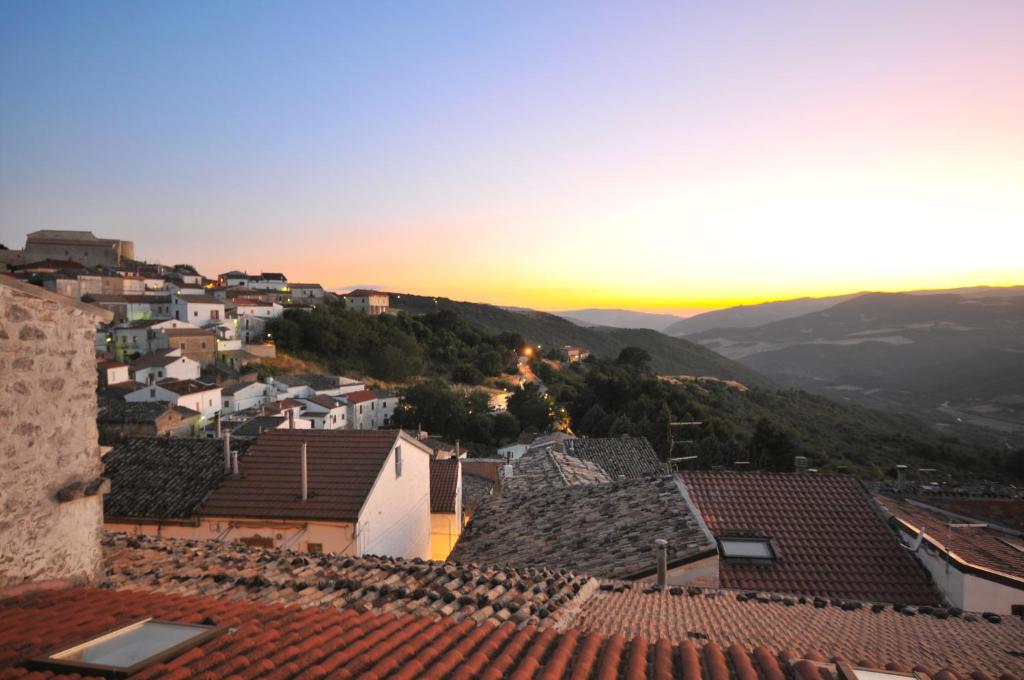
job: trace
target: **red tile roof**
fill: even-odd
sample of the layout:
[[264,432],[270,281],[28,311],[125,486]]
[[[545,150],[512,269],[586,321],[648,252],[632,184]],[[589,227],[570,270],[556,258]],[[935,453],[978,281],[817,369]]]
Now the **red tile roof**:
[[716,538],[741,530],[752,530],[768,537],[777,549],[778,559],[768,563],[720,558],[720,577],[723,587],[911,604],[937,604],[942,600],[924,570],[902,546],[857,481],[849,477],[810,474],[711,472],[681,472],[692,499]]
[[[399,431],[300,430],[276,429],[262,433],[240,462],[240,477],[227,477],[203,505],[199,514],[211,516],[350,521],[355,521],[398,436]],[[300,454],[302,442],[307,442],[308,500],[301,500],[301,473]]]
[[456,510],[456,498],[460,468],[459,459],[435,460],[430,460],[430,489],[431,513],[444,513],[453,514]]
[[[617,592],[601,590],[582,604],[579,615],[561,625],[577,628],[584,634],[639,636],[651,640],[663,638],[675,645],[694,639],[727,648],[788,650],[788,656],[827,660],[841,658],[854,665],[908,671],[918,668],[933,676],[941,669],[951,669],[962,678],[980,670],[995,679],[1003,673],[1024,677],[1024,623],[1018,617],[1003,617],[997,625],[975,615],[952,616],[947,610],[907,609],[900,612],[877,605],[852,609],[830,604],[761,594],[754,598],[732,591],[674,588],[667,592],[647,592],[636,586]],[[757,661],[763,679],[771,677]]]
[[[725,649],[715,642],[626,640],[621,634],[605,637],[572,629],[562,632],[530,626],[479,624],[346,610],[305,608],[135,591],[75,588],[37,592],[0,601],[0,679],[27,677],[77,678],[81,675],[29,674],[25,660],[52,652],[99,633],[150,616],[166,620],[227,626],[232,630],[134,675],[135,680],[204,678],[303,678],[350,677],[407,679],[482,678],[497,680],[504,678],[706,678],[710,680],[781,680],[787,676],[802,680],[829,680],[837,676],[833,667],[798,661],[790,672],[788,663],[801,657],[791,652],[733,645]],[[944,680],[954,676],[938,674],[935,666],[926,670]],[[908,669],[914,660],[901,664]]]
[[350,403],[355,404],[372,400],[378,397],[376,393],[370,390],[362,390],[343,395]]
[[953,498],[945,498],[928,496],[920,499],[937,507],[956,513],[980,519],[985,521],[998,523],[1018,531],[1024,531],[1024,499],[971,497]]
[[[1020,579],[1024,579],[1024,537],[990,528],[970,527],[958,527],[949,531],[947,526],[949,522],[964,523],[961,519],[896,498],[876,496],[876,500],[890,512],[905,523],[909,533],[915,534],[923,528],[932,544],[944,552],[948,546],[953,556],[969,564],[1010,575]],[[1024,589],[1024,580],[1019,585]],[[1014,545],[1022,546],[1018,550]]]

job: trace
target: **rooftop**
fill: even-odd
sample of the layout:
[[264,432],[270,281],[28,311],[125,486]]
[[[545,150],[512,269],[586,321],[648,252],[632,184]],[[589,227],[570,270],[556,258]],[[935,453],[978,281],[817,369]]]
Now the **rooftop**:
[[[118,444],[104,456],[105,474],[111,481],[111,490],[104,498],[104,514],[107,522],[114,518],[185,519],[195,517],[201,504],[224,477],[223,441],[214,439],[166,438],[132,438]],[[232,450],[243,452],[248,444],[244,442],[233,442]]]
[[[201,511],[203,515],[214,516],[351,521],[356,519],[399,435],[398,431],[298,430],[275,429],[263,432],[240,462],[240,477],[228,477],[211,495]],[[308,480],[309,497],[305,502],[301,498],[301,475],[300,452],[303,442],[307,442]]]
[[132,362],[132,369],[137,370],[147,368],[163,367],[179,361],[183,359],[179,350],[175,348],[169,348],[167,349],[160,349],[153,351],[141,356]]
[[174,295],[174,299],[189,303],[198,304],[223,305],[224,301],[209,295],[185,294]]
[[[947,514],[941,510],[923,506],[908,500],[876,495],[876,500],[896,517],[904,522],[912,534],[924,528],[931,542],[942,550],[949,549],[954,557],[972,565],[1018,578],[1024,579],[1024,536],[1016,532],[1003,531],[989,527],[959,527],[949,530],[949,522],[964,524],[964,518]],[[1024,587],[1023,580],[1018,587]]]
[[620,438],[586,438],[568,439],[562,445],[566,453],[577,458],[595,463],[603,468],[613,479],[624,478],[637,478],[661,474],[665,471],[665,467],[645,437],[622,437]]
[[513,475],[504,481],[504,490],[511,492],[519,492],[533,490],[556,489],[583,484],[606,483],[614,480],[603,469],[595,463],[584,461],[556,450],[534,449],[523,456],[513,464]]
[[[908,672],[916,668],[933,677],[942,669],[950,669],[963,679],[977,670],[995,678],[1006,672],[1020,678],[1024,671],[1024,623],[1018,617],[1002,617],[998,625],[976,615],[960,615],[954,610],[906,607],[900,611],[858,603],[805,599],[770,594],[674,587],[667,592],[649,592],[635,585],[630,589],[601,590],[582,604],[578,615],[565,623],[585,634],[614,635],[651,640],[664,639],[673,644],[694,644],[724,648],[765,649],[752,666],[757,675],[747,676],[734,672],[733,677],[790,678],[788,673],[772,676],[762,663],[781,655],[825,661],[841,658],[854,665]],[[824,680],[818,673],[801,678]],[[736,663],[731,653],[725,659]]]
[[[97,421],[104,423],[151,423],[171,410],[187,417],[200,415],[196,411],[178,406],[171,406],[163,402],[128,402],[121,398],[99,398],[98,403],[98,410]],[[140,384],[134,383],[139,388],[144,386]]]
[[430,498],[431,512],[453,514],[456,510],[456,496],[458,489],[459,472],[460,460],[454,459],[436,460],[430,460]]
[[221,389],[216,385],[190,379],[181,380],[165,379],[157,383],[157,385],[174,393],[180,395],[186,395],[199,393],[217,389]]
[[352,392],[343,396],[352,404],[356,404],[372,400],[377,398],[377,394],[370,390],[362,390],[360,391]]
[[564,610],[579,594],[584,597],[597,590],[597,581],[584,575],[538,569],[505,569],[384,557],[353,557],[332,554],[320,555],[250,547],[243,544],[106,534],[102,543],[107,566],[104,587],[186,595],[200,594],[212,598],[322,609],[349,608],[357,611],[446,618],[450,622],[510,621],[520,626],[530,624],[547,628],[569,612]]
[[232,430],[232,435],[242,437],[256,437],[260,435],[264,432],[276,429],[288,419],[284,416],[264,415],[258,415],[246,421],[242,424]]
[[754,534],[769,538],[778,558],[770,561],[721,558],[720,569],[721,584],[725,587],[855,599],[868,601],[934,605],[941,599],[925,571],[901,545],[858,482],[850,477],[817,474],[710,472],[693,471],[680,473],[690,495],[715,537]]
[[451,555],[453,560],[573,569],[605,578],[635,578],[653,573],[655,566],[652,546],[656,538],[668,539],[670,567],[713,554],[716,548],[688,507],[675,478],[667,477],[583,485],[554,489],[547,488],[493,496],[481,503],[460,537]]

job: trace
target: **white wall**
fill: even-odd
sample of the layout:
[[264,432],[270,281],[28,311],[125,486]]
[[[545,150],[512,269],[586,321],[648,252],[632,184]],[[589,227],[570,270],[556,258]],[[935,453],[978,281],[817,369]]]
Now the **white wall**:
[[256,406],[260,406],[271,401],[267,395],[268,389],[265,384],[259,382],[255,382],[250,386],[248,386],[231,395],[222,395],[222,413],[232,413]]
[[175,362],[161,367],[152,367],[135,370],[135,381],[145,384],[149,384],[151,375],[154,383],[167,378],[179,380],[190,379],[198,379],[200,375],[200,367],[198,362],[187,357],[179,357]]
[[[933,581],[952,605],[971,612],[990,612],[1007,615],[1011,614],[1011,606],[1024,604],[1024,580],[1019,589],[959,570],[956,559],[947,564],[946,553],[924,540],[915,554],[931,576]],[[911,545],[916,538],[901,528],[899,535],[904,544]]]
[[[427,449],[407,436],[399,436],[388,457],[360,514],[359,525],[359,554],[372,554],[430,559],[430,508],[429,453]],[[402,449],[402,476],[395,479],[395,450],[398,446]]]

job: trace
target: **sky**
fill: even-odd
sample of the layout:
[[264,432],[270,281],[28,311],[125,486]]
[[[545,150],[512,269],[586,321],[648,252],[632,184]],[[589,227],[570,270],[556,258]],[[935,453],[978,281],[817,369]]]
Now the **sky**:
[[1019,0],[808,2],[531,3],[527,2],[62,2],[9,0],[0,5],[0,244],[22,248],[25,234],[41,228],[90,229],[100,236],[135,240],[138,257],[165,263],[190,262],[210,276],[230,269],[284,271],[292,281],[316,281],[329,288],[366,283],[397,291],[552,310],[599,307],[690,313],[736,304],[860,291],[1024,284],[1024,3]]

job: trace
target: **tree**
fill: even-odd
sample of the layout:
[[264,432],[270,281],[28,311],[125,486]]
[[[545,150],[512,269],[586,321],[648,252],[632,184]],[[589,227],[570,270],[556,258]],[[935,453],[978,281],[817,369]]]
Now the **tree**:
[[553,421],[551,410],[551,406],[546,398],[540,394],[537,386],[531,383],[513,393],[508,401],[508,410],[517,417],[522,427],[534,427],[541,431],[545,431],[549,429]]
[[493,434],[495,443],[500,445],[502,443],[517,438],[521,431],[521,427],[519,421],[513,414],[506,412],[500,412],[494,416],[494,427]]
[[468,418],[466,401],[462,395],[452,390],[441,380],[430,380],[410,387],[406,392],[402,409],[396,412],[396,424],[402,427],[411,429],[421,427],[430,432],[452,438],[462,436],[465,423]]
[[758,420],[748,448],[751,462],[769,470],[784,471],[791,469],[794,457],[799,454],[799,449],[788,433],[783,430],[767,418],[763,417]]
[[616,360],[616,364],[642,369],[647,368],[651,361],[651,354],[646,350],[639,347],[630,346],[622,349],[619,354]]

